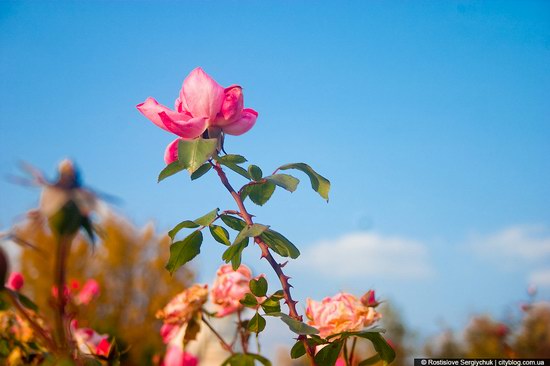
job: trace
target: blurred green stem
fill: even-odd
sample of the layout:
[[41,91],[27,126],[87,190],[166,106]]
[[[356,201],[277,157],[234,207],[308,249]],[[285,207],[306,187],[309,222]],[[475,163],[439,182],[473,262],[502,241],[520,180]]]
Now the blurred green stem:
[[67,328],[65,312],[66,304],[67,300],[65,292],[66,274],[67,259],[70,251],[70,247],[73,237],[66,235],[59,235],[57,243],[57,251],[55,261],[55,287],[57,290],[57,308],[55,313],[56,317],[55,319],[57,339],[59,349],[63,354],[70,355],[69,350],[69,344],[67,336]]

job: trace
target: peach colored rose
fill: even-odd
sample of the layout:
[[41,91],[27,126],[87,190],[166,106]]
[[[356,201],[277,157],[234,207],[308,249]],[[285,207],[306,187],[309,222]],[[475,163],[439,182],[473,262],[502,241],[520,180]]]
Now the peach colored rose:
[[183,139],[192,139],[200,137],[207,129],[211,137],[219,135],[220,131],[232,135],[240,135],[251,129],[256,121],[258,113],[252,109],[244,108],[242,89],[239,85],[233,85],[225,89],[199,67],[191,72],[184,81],[178,98],[175,103],[175,111],[160,104],[154,99],[150,97],[142,103],[137,105],[137,109],[146,117],[159,127],[178,136],[176,140],[169,144],[165,152],[165,163],[169,164],[177,159],[177,150],[178,142]]
[[310,319],[308,323],[320,331],[320,336],[324,338],[328,336],[346,331],[358,331],[372,324],[382,316],[372,307],[367,307],[358,299],[354,296],[350,294],[342,292],[332,297],[328,297],[319,302],[307,298],[307,303],[306,316]]
[[243,307],[239,300],[243,299],[245,294],[250,292],[249,287],[249,283],[252,278],[252,272],[247,266],[242,265],[235,271],[233,270],[231,265],[227,264],[220,267],[217,272],[217,276],[212,287],[212,302],[220,307],[216,315],[222,317],[228,315],[237,311]]
[[186,323],[199,312],[208,298],[208,289],[206,285],[195,284],[174,297],[165,307],[157,312],[156,316],[164,321],[165,324],[175,324],[180,325]]

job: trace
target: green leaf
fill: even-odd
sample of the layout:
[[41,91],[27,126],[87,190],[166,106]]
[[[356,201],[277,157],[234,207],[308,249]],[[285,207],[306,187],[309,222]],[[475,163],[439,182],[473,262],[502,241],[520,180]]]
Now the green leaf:
[[[242,250],[235,255],[231,258],[231,262],[232,268],[234,271],[237,271],[241,264],[242,258]],[[244,250],[244,247],[243,248]]]
[[300,341],[297,341],[293,346],[290,352],[291,358],[293,359],[297,359],[305,355],[306,351],[305,347],[304,342]]
[[283,257],[289,257],[295,260],[300,254],[300,252],[296,246],[285,237],[281,234],[271,229],[268,229],[262,233],[260,237],[266,244],[271,249],[276,253]]
[[216,241],[220,243],[228,246],[231,245],[231,244],[228,231],[223,227],[221,226],[211,224],[209,227],[210,232],[213,237]]
[[252,164],[248,168],[248,174],[254,181],[258,181],[262,179],[263,173],[261,169],[257,166]]
[[387,342],[382,335],[378,332],[368,331],[350,333],[353,335],[370,340],[381,359],[387,364],[391,363],[395,359],[396,355],[393,349]]
[[261,355],[248,353],[249,354],[245,354],[238,353],[232,355],[223,362],[221,366],[255,366],[255,361],[259,361],[263,366],[270,366],[272,365],[270,361]]
[[254,184],[246,187],[247,192],[249,197],[253,203],[257,205],[262,206],[269,200],[275,191],[276,185],[268,181],[258,184]]
[[240,300],[240,303],[247,307],[256,308],[258,304],[256,297],[250,293],[246,293],[244,297]]
[[81,225],[93,245],[94,245],[96,240],[94,232],[93,225],[89,217],[82,216],[82,220]]
[[297,188],[299,181],[298,179],[290,175],[286,174],[277,174],[266,177],[265,178],[265,179],[277,185],[278,186],[291,192],[294,192]]
[[358,366],[365,366],[374,365],[378,363],[381,359],[380,355],[378,354],[377,354],[373,356],[360,362]]
[[262,276],[257,279],[251,279],[249,283],[249,287],[251,291],[254,295],[258,297],[262,297],[266,296],[268,285],[267,281],[265,277]]
[[242,176],[247,179],[250,180],[247,170],[246,170],[238,165],[233,163],[227,162],[219,162],[228,168]]
[[200,321],[196,318],[191,318],[188,322],[185,330],[183,342],[186,344],[191,341],[196,339],[197,336],[200,331],[201,325]]
[[284,298],[284,292],[282,290],[278,290],[269,297],[272,299],[278,301]]
[[252,225],[248,225],[241,230],[237,236],[234,241],[234,243],[237,243],[248,237],[255,237],[259,236],[270,227],[260,224],[254,224]]
[[246,222],[241,219],[228,215],[223,215],[219,216],[225,224],[232,229],[237,231],[241,231],[246,225]]
[[195,180],[199,178],[208,172],[212,167],[213,166],[209,163],[206,163],[202,165],[195,171],[190,175],[191,180]]
[[250,320],[248,324],[248,330],[255,333],[259,333],[265,329],[266,324],[266,320],[258,313],[256,313]]
[[279,301],[271,297],[267,299],[260,305],[266,314],[273,313],[277,313],[281,312],[281,307]]
[[231,261],[234,270],[237,270],[240,264],[242,252],[248,245],[249,240],[246,238],[240,242],[236,244],[231,245],[222,255],[222,259],[227,263]]
[[176,225],[173,229],[168,232],[168,234],[173,241],[175,237],[180,230],[184,228],[196,228],[200,226],[194,222],[189,220],[185,220]]
[[38,307],[34,302],[24,295],[20,293],[18,293],[18,298],[20,303],[27,308],[34,311],[34,312],[38,312]]
[[243,156],[235,154],[228,154],[217,158],[218,161],[223,164],[228,163],[240,164],[245,162],[248,160]]
[[310,179],[311,185],[313,189],[321,195],[327,202],[329,198],[328,195],[330,188],[330,181],[316,172],[308,165],[304,163],[293,163],[291,164],[287,164],[277,168],[281,170],[295,169],[299,170],[307,174]]
[[200,253],[200,248],[203,240],[203,236],[200,231],[196,230],[191,234],[181,241],[177,241],[170,246],[170,257],[168,262],[165,268],[172,274],[180,267],[191,260],[195,257]]
[[174,161],[166,166],[160,173],[157,181],[160,182],[166,178],[186,169],[186,166],[178,161]]
[[343,345],[343,341],[337,341],[328,344],[324,347],[315,355],[314,359],[316,365],[323,366],[333,366],[338,358]]
[[203,226],[209,226],[214,220],[217,216],[219,211],[218,207],[205,215],[197,219],[193,220],[196,224]]
[[288,326],[291,331],[297,334],[304,335],[311,335],[318,334],[319,330],[315,328],[297,320],[284,313],[281,312],[277,313],[270,313],[265,315],[279,317]]
[[197,138],[199,139],[187,140],[180,140],[178,144],[178,162],[187,169],[191,173],[195,172],[199,167],[215,153],[218,145],[218,139],[209,139]]

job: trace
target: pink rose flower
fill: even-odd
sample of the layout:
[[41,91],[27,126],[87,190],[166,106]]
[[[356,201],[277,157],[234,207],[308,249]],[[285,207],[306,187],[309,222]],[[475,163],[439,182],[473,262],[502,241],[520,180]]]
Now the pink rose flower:
[[12,272],[9,277],[5,285],[8,288],[14,291],[18,291],[23,287],[24,283],[24,278],[22,274],[18,272]]
[[306,315],[309,319],[309,324],[316,328],[320,331],[320,336],[324,338],[328,336],[346,331],[358,331],[372,324],[382,316],[372,307],[365,306],[361,301],[354,296],[350,294],[342,292],[332,297],[328,297],[319,302],[307,298],[307,304]]
[[177,159],[177,150],[178,142],[183,139],[193,139],[199,137],[208,129],[211,137],[216,136],[221,132],[232,135],[240,135],[251,129],[256,121],[258,113],[252,109],[244,108],[242,89],[239,85],[233,85],[225,89],[199,67],[191,72],[184,81],[178,98],[175,103],[175,111],[160,104],[154,99],[149,97],[142,103],[137,105],[137,109],[146,117],[159,127],[178,136],[176,140],[169,144],[165,152],[165,163],[169,164]]
[[203,285],[195,284],[174,297],[163,309],[158,311],[156,317],[163,320],[165,324],[181,325],[186,323],[199,312],[200,312],[202,307],[208,298],[208,290],[207,285]]
[[80,352],[84,354],[104,356],[107,358],[110,352],[111,345],[108,339],[108,335],[99,334],[90,328],[78,328],[78,324],[75,320],[71,322],[71,330],[75,341]]
[[178,346],[174,345],[170,345],[167,349],[165,356],[160,366],[198,366],[198,358],[189,353],[185,352]]
[[239,300],[243,299],[245,294],[250,292],[249,287],[249,282],[252,278],[251,270],[247,266],[242,265],[235,271],[233,270],[231,265],[227,264],[220,267],[217,272],[217,276],[212,287],[212,302],[220,307],[217,313],[217,317],[223,317],[237,311],[243,307]]
[[89,279],[83,286],[81,290],[75,297],[75,303],[80,304],[86,305],[90,303],[93,299],[99,295],[100,288],[98,282],[93,279]]

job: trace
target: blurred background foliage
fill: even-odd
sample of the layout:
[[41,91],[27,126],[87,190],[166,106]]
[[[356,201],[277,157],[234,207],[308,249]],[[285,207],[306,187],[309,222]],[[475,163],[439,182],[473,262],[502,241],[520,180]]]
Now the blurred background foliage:
[[[110,211],[96,223],[100,240],[93,246],[82,234],[73,242],[68,269],[68,285],[77,281],[82,285],[87,279],[94,279],[100,284],[100,296],[88,305],[74,307],[75,317],[81,326],[91,327],[100,333],[107,333],[115,337],[121,350],[126,350],[122,357],[123,365],[145,365],[152,364],[155,356],[163,353],[165,349],[158,332],[162,323],[155,318],[156,311],[161,308],[176,294],[192,283],[194,276],[192,271],[187,268],[180,270],[171,277],[164,267],[168,259],[170,241],[168,236],[156,234],[153,225],[149,224],[142,228],[135,227],[126,219]],[[17,225],[13,231],[17,237],[35,247],[23,246],[20,258],[20,269],[26,279],[23,293],[35,300],[45,318],[52,319],[52,281],[54,239],[42,218],[30,216],[25,221]]]

